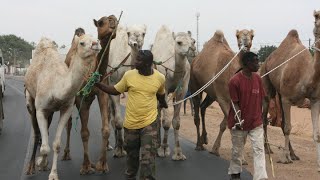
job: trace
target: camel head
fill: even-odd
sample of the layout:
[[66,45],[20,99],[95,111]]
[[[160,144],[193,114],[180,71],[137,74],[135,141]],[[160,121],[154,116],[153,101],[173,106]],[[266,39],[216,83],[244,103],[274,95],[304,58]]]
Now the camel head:
[[79,37],[85,34],[85,30],[82,28],[80,27],[76,29],[74,35],[78,36]]
[[[92,61],[92,58],[88,58],[88,57],[97,55],[101,49],[98,39],[92,37],[92,36],[85,34],[79,37],[78,36],[74,36],[76,45],[77,45],[77,49],[76,50],[78,55],[83,59]],[[93,63],[91,62],[86,62],[89,63]],[[95,57],[94,59],[96,59]]]
[[314,11],[315,24],[314,31],[314,35],[316,39],[319,39],[320,37],[320,10],[318,11]]
[[138,50],[142,49],[142,47],[144,43],[144,39],[146,32],[146,25],[134,25],[127,28],[128,41],[128,45],[132,48],[138,51]]
[[188,52],[192,45],[192,42],[191,35],[187,33],[183,32],[180,32],[176,34],[173,33],[172,32],[175,43],[175,51],[176,53],[181,55],[186,56]]
[[188,34],[191,38],[191,45],[190,50],[195,51],[196,51],[196,42],[194,38],[192,38],[192,34],[191,31],[188,31]]
[[[115,29],[118,22],[117,23],[117,18],[113,15],[109,15],[111,16],[106,17],[108,16],[101,17],[98,21],[94,19],[94,23],[97,28],[98,34],[98,39],[101,40],[106,39],[104,38],[109,38],[109,37],[112,33],[114,29]],[[115,34],[114,32],[114,37],[111,38],[115,38]]]
[[236,35],[238,44],[238,48],[241,49],[243,46],[244,48],[244,50],[249,51],[252,45],[252,41],[254,36],[254,31],[252,30],[249,31],[249,30],[244,29],[240,31],[238,30],[236,31]]

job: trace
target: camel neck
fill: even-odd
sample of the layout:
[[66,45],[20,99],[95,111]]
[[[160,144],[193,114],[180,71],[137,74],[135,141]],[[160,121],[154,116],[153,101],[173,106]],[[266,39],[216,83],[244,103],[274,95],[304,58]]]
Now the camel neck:
[[182,71],[183,72],[184,72],[186,67],[185,68],[187,59],[188,58],[184,55],[178,54],[175,54],[175,72],[179,73],[177,72],[179,72],[180,75]]
[[[100,41],[100,44],[102,48],[99,53],[97,57],[97,59],[98,65],[101,60],[103,62],[101,63],[99,68],[98,71],[100,74],[104,75],[108,66],[109,61],[109,57],[110,45],[108,45],[109,40],[111,36],[109,36],[111,35],[107,36]],[[103,55],[103,53],[105,50],[105,54]],[[102,58],[102,54],[103,56]]]
[[133,69],[135,65],[136,60],[138,53],[139,50],[137,49],[135,49],[131,47],[131,56],[130,54],[131,58],[131,61],[130,66],[131,64],[131,69]]

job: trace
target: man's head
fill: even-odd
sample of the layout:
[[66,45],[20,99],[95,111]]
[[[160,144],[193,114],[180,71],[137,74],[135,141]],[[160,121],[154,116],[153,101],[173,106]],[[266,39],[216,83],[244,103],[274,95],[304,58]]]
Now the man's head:
[[149,50],[139,50],[138,53],[135,63],[135,65],[136,69],[141,70],[146,69],[151,67],[153,63],[153,55],[151,51]]
[[258,55],[252,52],[245,52],[242,57],[241,62],[244,70],[245,69],[246,69],[252,72],[257,72],[259,69],[259,62]]

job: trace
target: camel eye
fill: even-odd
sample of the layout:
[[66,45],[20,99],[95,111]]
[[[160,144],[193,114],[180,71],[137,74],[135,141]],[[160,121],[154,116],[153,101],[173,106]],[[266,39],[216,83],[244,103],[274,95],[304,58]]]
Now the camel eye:
[[183,42],[179,41],[176,43],[181,46],[183,44],[181,43]]
[[80,44],[81,46],[85,46],[85,43],[84,42],[80,42]]

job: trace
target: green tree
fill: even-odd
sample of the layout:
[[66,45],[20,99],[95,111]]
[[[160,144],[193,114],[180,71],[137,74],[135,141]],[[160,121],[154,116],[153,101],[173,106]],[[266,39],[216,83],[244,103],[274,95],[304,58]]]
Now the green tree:
[[9,65],[14,65],[15,62],[17,66],[18,64],[22,67],[26,67],[24,66],[29,63],[29,61],[32,57],[32,51],[34,48],[34,44],[31,44],[26,41],[20,37],[10,34],[12,35],[1,35],[0,38],[0,49],[2,50],[4,59],[6,64],[9,62]]
[[272,45],[273,46],[264,46],[260,48],[257,54],[259,58],[260,61],[263,62],[264,62],[269,55],[276,49],[277,49],[277,47]]

